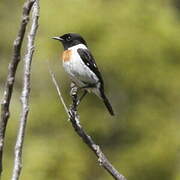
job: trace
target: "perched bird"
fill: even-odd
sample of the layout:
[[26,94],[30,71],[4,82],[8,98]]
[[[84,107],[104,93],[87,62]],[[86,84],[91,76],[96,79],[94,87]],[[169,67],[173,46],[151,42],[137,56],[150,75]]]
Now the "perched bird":
[[88,48],[86,41],[78,34],[72,33],[68,33],[58,37],[53,37],[53,39],[58,40],[63,44],[64,50],[62,57],[63,65],[65,71],[69,74],[71,79],[80,89],[84,89],[84,93],[82,97],[84,97],[85,96],[87,92],[92,92],[96,94],[100,99],[102,99],[110,114],[114,115],[113,109],[104,92],[104,83],[101,75],[94,58],[90,51]]

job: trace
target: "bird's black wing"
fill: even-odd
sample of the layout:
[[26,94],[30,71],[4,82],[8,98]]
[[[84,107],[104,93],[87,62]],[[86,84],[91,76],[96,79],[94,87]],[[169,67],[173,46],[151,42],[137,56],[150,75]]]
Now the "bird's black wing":
[[103,80],[99,70],[98,69],[97,65],[93,56],[89,50],[88,49],[84,49],[81,48],[77,49],[77,51],[83,61],[88,68],[89,66],[89,69],[95,73],[99,80],[101,84],[101,85],[103,89]]
[[91,53],[88,49],[84,49],[81,48],[77,49],[77,51],[83,61],[88,68],[89,66],[89,69],[95,73],[98,78],[100,82],[100,86],[99,91],[100,89],[101,96],[107,108],[111,115],[114,115],[114,112],[111,105],[109,101],[105,95],[104,90],[104,85],[102,77],[99,71],[96,63],[94,58]]

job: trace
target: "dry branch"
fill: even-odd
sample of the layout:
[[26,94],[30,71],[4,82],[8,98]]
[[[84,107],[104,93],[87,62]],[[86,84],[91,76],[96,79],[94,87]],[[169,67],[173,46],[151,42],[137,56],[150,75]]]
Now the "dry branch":
[[12,180],[18,180],[19,178],[22,166],[22,153],[24,138],[25,134],[26,124],[29,110],[29,106],[30,86],[31,66],[31,64],[34,51],[34,44],[37,30],[38,26],[39,10],[39,1],[37,0],[36,1],[33,6],[32,17],[32,23],[30,31],[28,35],[27,49],[27,53],[24,59],[24,68],[23,83],[23,87],[21,97],[22,110],[20,119],[18,135],[17,138],[15,148],[14,168],[13,169]]
[[7,123],[10,115],[9,108],[15,79],[16,71],[18,65],[20,60],[21,52],[21,48],[25,33],[27,24],[28,24],[29,20],[29,15],[32,7],[35,1],[36,0],[27,0],[24,5],[23,9],[22,18],[20,25],[20,27],[16,38],[13,45],[13,52],[11,61],[8,68],[8,72],[7,79],[5,84],[4,93],[1,103],[1,110],[0,129],[0,175],[2,172],[2,167],[3,151],[4,141]]
[[104,154],[99,146],[100,145],[95,144],[95,143],[80,124],[79,117],[77,113],[77,107],[78,103],[77,94],[78,89],[76,86],[72,85],[71,88],[71,95],[73,103],[72,104],[69,110],[64,102],[60,89],[57,83],[54,75],[52,71],[50,69],[50,73],[54,84],[57,90],[60,100],[61,100],[66,112],[75,131],[82,139],[85,144],[87,144],[90,149],[94,152],[98,159],[99,163],[114,179],[119,180],[125,180],[127,179],[114,168],[114,167],[108,160]]

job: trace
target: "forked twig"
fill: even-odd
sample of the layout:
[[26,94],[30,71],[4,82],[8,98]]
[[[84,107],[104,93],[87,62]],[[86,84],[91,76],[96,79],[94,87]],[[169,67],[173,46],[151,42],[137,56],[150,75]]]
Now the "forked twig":
[[76,132],[82,139],[85,144],[87,144],[90,149],[94,152],[98,159],[99,163],[114,179],[119,180],[125,180],[127,179],[114,168],[114,167],[108,160],[104,154],[99,146],[100,145],[95,144],[95,143],[89,135],[88,135],[80,124],[79,117],[77,114],[77,110],[78,102],[77,93],[78,89],[76,86],[72,86],[71,89],[71,95],[73,103],[72,104],[70,109],[68,111],[68,109],[64,101],[58,85],[54,75],[52,71],[50,69],[49,71],[51,76],[54,84],[56,88],[60,99],[63,105],[68,116],[73,127]]

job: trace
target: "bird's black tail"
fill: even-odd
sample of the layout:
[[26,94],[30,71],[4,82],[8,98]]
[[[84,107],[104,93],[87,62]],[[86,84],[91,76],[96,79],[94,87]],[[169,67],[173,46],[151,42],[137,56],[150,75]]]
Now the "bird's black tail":
[[106,107],[111,115],[114,116],[115,115],[111,105],[109,101],[103,92],[102,94],[101,92],[102,99]]

